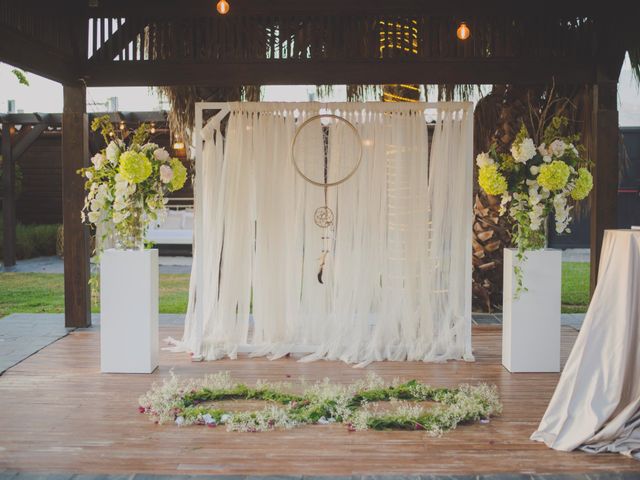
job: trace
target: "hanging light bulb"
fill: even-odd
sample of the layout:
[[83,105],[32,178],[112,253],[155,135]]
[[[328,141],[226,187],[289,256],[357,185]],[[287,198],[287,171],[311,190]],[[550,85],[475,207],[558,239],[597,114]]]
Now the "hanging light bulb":
[[152,121],[150,131],[151,134],[155,134],[156,132],[155,122],[154,124]]
[[470,33],[470,29],[466,23],[467,22],[461,22],[457,30],[457,37],[461,40],[466,40],[470,37],[471,31]]
[[228,13],[230,8],[230,7],[229,3],[225,0],[219,0],[217,3],[216,8],[219,14],[224,15]]

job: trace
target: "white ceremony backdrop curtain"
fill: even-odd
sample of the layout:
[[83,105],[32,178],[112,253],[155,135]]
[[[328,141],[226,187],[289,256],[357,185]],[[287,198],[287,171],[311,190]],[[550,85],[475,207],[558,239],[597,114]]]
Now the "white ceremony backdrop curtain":
[[[240,351],[275,358],[291,353],[308,353],[301,360],[329,359],[364,365],[377,360],[443,361],[449,359],[472,360],[470,298],[472,179],[472,109],[470,103],[406,104],[364,103],[231,103],[223,139],[219,114],[203,128],[197,137],[205,140],[198,164],[196,196],[196,237],[190,295],[184,335],[175,348],[205,359],[235,358]],[[326,242],[322,237],[327,233],[313,222],[314,209],[324,204],[324,189],[306,182],[293,168],[290,151],[297,124],[321,112],[336,114],[349,120],[357,129],[363,142],[363,160],[355,175],[341,185],[328,189],[328,204],[337,217],[322,284],[317,279],[320,254]],[[301,151],[305,160],[324,161],[321,132],[307,137]],[[330,155],[357,156],[359,146],[336,135],[328,137]],[[434,121],[432,135],[428,134],[427,117]]]

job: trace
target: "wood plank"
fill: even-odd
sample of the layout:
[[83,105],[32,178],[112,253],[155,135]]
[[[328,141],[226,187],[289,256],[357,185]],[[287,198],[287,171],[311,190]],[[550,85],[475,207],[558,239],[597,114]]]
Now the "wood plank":
[[[9,470],[99,474],[131,474],[135,472],[172,475],[191,474],[283,475],[444,474],[523,473],[534,474],[567,473],[640,472],[640,463],[622,455],[556,452],[528,438],[537,427],[559,378],[558,374],[511,374],[500,365],[501,331],[498,325],[473,329],[475,363],[451,362],[440,364],[413,362],[377,362],[363,371],[339,362],[298,363],[292,357],[271,361],[262,358],[193,363],[186,354],[161,351],[159,370],[149,375],[99,374],[99,331],[94,329],[76,331],[9,370],[0,379],[0,466]],[[303,377],[310,382],[328,377],[334,382],[349,383],[373,371],[387,380],[415,378],[433,385],[454,386],[460,383],[488,383],[497,385],[504,407],[503,414],[489,423],[462,426],[440,437],[431,437],[423,432],[382,431],[349,432],[343,426],[310,426],[294,430],[252,434],[227,432],[222,428],[159,426],[137,412],[137,398],[154,383],[169,376],[171,370],[184,379],[229,370],[234,378],[252,384],[258,379],[297,382]],[[564,363],[576,337],[577,331],[565,326],[562,331],[562,357]],[[160,338],[182,335],[180,327],[161,327]]]
[[599,83],[593,86],[592,114],[593,135],[595,158],[593,170],[594,186],[591,198],[590,229],[590,247],[591,253],[590,262],[590,289],[592,295],[597,284],[597,278],[603,239],[605,230],[617,228],[618,165],[619,130],[617,104],[617,83],[613,81]]
[[88,119],[86,111],[86,86],[79,84],[74,85],[64,85],[63,90],[64,101],[62,147],[63,175],[63,217],[64,241],[65,326],[70,327],[86,327],[91,324],[90,307],[90,291],[88,283],[90,278],[89,263],[89,245],[88,228],[81,223],[80,213],[84,203],[84,180],[76,171],[89,164],[89,150]]
[[78,62],[61,51],[51,46],[6,26],[1,26],[0,31],[0,60],[33,73],[59,82],[63,82],[79,78]]
[[589,83],[595,81],[595,67],[588,62],[570,58],[536,59],[517,58],[511,59],[482,59],[461,58],[457,59],[349,61],[312,61],[294,59],[283,61],[259,61],[242,63],[222,62],[207,63],[146,61],[133,62],[89,63],[84,70],[87,74],[85,80],[88,86],[96,86],[193,85],[222,86],[236,85],[355,84],[393,84],[397,83],[438,84],[452,83],[473,84],[516,83],[521,85],[547,83],[554,79],[558,83]]
[[2,123],[2,201],[3,223],[3,251],[2,260],[5,268],[10,268],[16,265],[16,212],[15,179],[15,159],[12,153],[12,137],[11,130],[14,125],[7,123]]
[[[385,0],[324,0],[320,2],[293,0],[274,0],[267,2],[263,0],[244,0],[231,3],[230,12],[224,17],[229,18],[237,14],[248,15],[285,15],[326,14],[357,15],[362,13],[398,15],[413,14],[439,14],[463,15],[488,14],[518,14],[537,15],[524,4],[516,3],[505,0],[495,0],[491,2],[478,2],[474,0],[459,0],[451,2],[426,2],[422,0],[396,0],[392,2]],[[174,18],[178,15],[219,16],[210,0],[183,0],[177,8],[174,0],[111,0],[107,2],[101,2],[95,7],[79,6],[77,10],[98,15],[124,16],[131,15],[151,15],[157,17]],[[557,15],[587,15],[607,11],[605,5],[577,0],[564,0],[560,2],[549,0],[538,0],[536,12],[551,12]],[[45,0],[30,0],[40,3],[44,9],[51,6]],[[614,4],[618,2],[623,6],[622,0],[612,0]]]

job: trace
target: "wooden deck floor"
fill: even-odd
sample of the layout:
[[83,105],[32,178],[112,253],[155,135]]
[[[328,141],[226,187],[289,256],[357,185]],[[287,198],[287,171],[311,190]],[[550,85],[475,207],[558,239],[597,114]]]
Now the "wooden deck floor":
[[[46,348],[5,373],[0,379],[0,469],[76,473],[237,474],[267,474],[324,475],[438,473],[456,474],[513,472],[526,473],[640,471],[639,462],[615,454],[597,455],[555,452],[527,439],[537,426],[558,379],[557,374],[510,374],[500,366],[500,328],[493,326],[474,328],[475,363],[452,362],[447,364],[379,363],[367,368],[386,378],[415,378],[437,385],[455,385],[462,382],[489,382],[498,386],[504,406],[504,414],[490,423],[462,427],[439,438],[431,438],[423,432],[348,432],[343,426],[311,426],[296,430],[253,434],[230,433],[221,428],[158,426],[137,412],[137,397],[172,369],[181,376],[198,376],[211,372],[229,369],[235,378],[248,382],[261,378],[276,380],[294,380],[302,376],[310,380],[328,377],[335,381],[349,382],[366,374],[341,363],[321,362],[302,364],[288,358],[272,362],[262,359],[193,363],[183,354],[162,352],[160,370],[151,375],[105,375],[99,373],[99,334],[97,330],[77,331]],[[567,356],[577,333],[566,327],[563,331],[563,359]],[[161,338],[180,335],[180,329],[165,327],[161,329]]]

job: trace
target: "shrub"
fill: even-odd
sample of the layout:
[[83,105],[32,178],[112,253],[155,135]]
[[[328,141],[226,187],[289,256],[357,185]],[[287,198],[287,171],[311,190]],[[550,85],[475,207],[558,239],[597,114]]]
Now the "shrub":
[[[41,256],[50,256],[56,254],[56,245],[58,225],[28,225],[18,224],[16,228],[16,257],[19,259],[26,259]],[[0,214],[0,259],[3,259],[3,235],[1,211]]]

